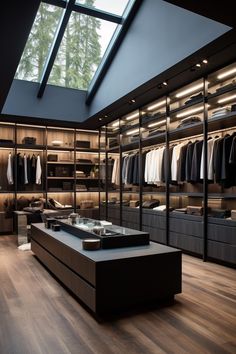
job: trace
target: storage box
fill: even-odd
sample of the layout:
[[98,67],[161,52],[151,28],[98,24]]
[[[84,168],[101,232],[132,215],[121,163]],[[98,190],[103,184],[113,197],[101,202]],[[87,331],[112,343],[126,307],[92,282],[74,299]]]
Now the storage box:
[[89,209],[94,207],[94,202],[91,200],[84,200],[80,202],[79,205],[81,209]]
[[129,205],[131,207],[135,207],[139,206],[139,200],[130,200]]
[[58,155],[56,154],[49,154],[47,158],[49,162],[50,161],[54,162],[58,161]]
[[203,214],[203,207],[197,206],[187,206],[187,214],[191,215],[202,216]]
[[72,186],[71,182],[65,181],[62,183],[62,189],[65,190],[72,190]]
[[70,168],[67,166],[56,166],[55,169],[55,177],[70,177]]
[[208,201],[208,207],[214,209],[227,209],[227,203],[225,199],[221,198],[209,198]]
[[76,140],[76,147],[79,148],[88,148],[89,150],[90,146],[90,141],[85,141],[83,140],[79,141],[81,140]]
[[31,145],[35,145],[36,143],[36,138],[34,137],[25,137],[22,139],[22,143],[24,144]]

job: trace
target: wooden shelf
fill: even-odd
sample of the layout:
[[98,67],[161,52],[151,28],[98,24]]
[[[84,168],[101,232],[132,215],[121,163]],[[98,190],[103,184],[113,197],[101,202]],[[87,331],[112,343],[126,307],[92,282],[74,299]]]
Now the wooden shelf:
[[53,146],[49,145],[51,146],[47,146],[47,150],[50,151],[56,151],[69,152],[74,151],[74,147],[63,147]]
[[203,194],[204,195],[202,191],[202,193],[192,192],[170,192],[170,194],[169,192],[170,196],[182,196],[195,197],[199,197],[203,198]]
[[66,179],[70,180],[68,179],[72,180],[75,178],[73,177],[61,177],[63,176],[59,177],[52,177],[48,176],[47,179],[54,180],[62,180]]
[[41,145],[22,144],[16,144],[16,148],[18,149],[25,150],[33,150],[31,151],[38,150],[42,150],[42,151],[46,150],[46,146],[44,145],[39,144]]
[[73,161],[69,162],[70,161],[63,161],[65,162],[61,161],[47,161],[47,165],[48,164],[63,165],[61,164],[66,165],[74,165],[74,162]]
[[87,153],[87,154],[94,153],[99,153],[99,149],[97,148],[76,148],[76,152]]
[[[204,100],[203,102],[203,97],[202,97],[199,99],[194,101],[180,107],[172,110],[170,110],[170,116],[174,115],[179,112],[196,105],[198,105],[202,103],[203,106]],[[176,101],[173,102],[169,104],[171,104],[175,102],[178,102]],[[186,99],[187,101],[187,96]]]
[[48,193],[49,194],[52,193],[50,194],[57,193],[72,193],[75,191],[73,190],[56,190],[58,191],[54,190],[56,191],[48,190],[47,194]]

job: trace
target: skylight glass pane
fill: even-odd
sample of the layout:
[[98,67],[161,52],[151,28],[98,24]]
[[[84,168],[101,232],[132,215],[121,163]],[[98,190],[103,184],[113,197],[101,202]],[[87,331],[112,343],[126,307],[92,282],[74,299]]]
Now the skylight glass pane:
[[25,80],[39,82],[41,77],[42,72],[51,44],[52,44],[57,27],[62,14],[63,9],[61,8],[43,3],[41,3],[33,25],[27,42],[23,53],[16,73],[15,78]]
[[76,3],[79,4],[84,5],[101,10],[112,13],[118,15],[122,15],[127,4],[128,4],[129,0],[76,0]]
[[87,90],[90,82],[97,68],[115,30],[118,25],[113,23],[75,12],[72,13],[61,44],[52,70],[48,82],[50,84],[71,88]]

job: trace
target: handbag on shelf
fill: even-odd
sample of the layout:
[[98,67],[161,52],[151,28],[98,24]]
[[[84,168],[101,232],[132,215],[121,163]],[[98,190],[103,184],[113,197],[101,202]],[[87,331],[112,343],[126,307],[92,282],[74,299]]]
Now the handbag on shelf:
[[142,205],[143,208],[152,209],[155,207],[156,207],[160,205],[160,201],[157,199],[151,199],[153,200],[144,201]]
[[217,218],[227,218],[231,216],[231,211],[228,209],[211,209],[209,213],[209,216]]

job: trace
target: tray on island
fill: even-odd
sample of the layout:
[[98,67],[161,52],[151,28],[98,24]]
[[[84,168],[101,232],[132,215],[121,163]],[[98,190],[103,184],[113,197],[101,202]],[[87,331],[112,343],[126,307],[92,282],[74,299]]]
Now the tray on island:
[[[97,235],[91,231],[82,229],[79,228],[79,225],[72,225],[62,220],[58,220],[58,223],[60,223],[61,227],[64,231],[68,232],[82,239],[89,238],[99,238],[101,241],[101,248],[106,249],[114,248],[129,247],[140,246],[149,244],[149,233],[131,229],[113,225],[105,229],[105,235]],[[111,230],[114,226],[115,230]]]

